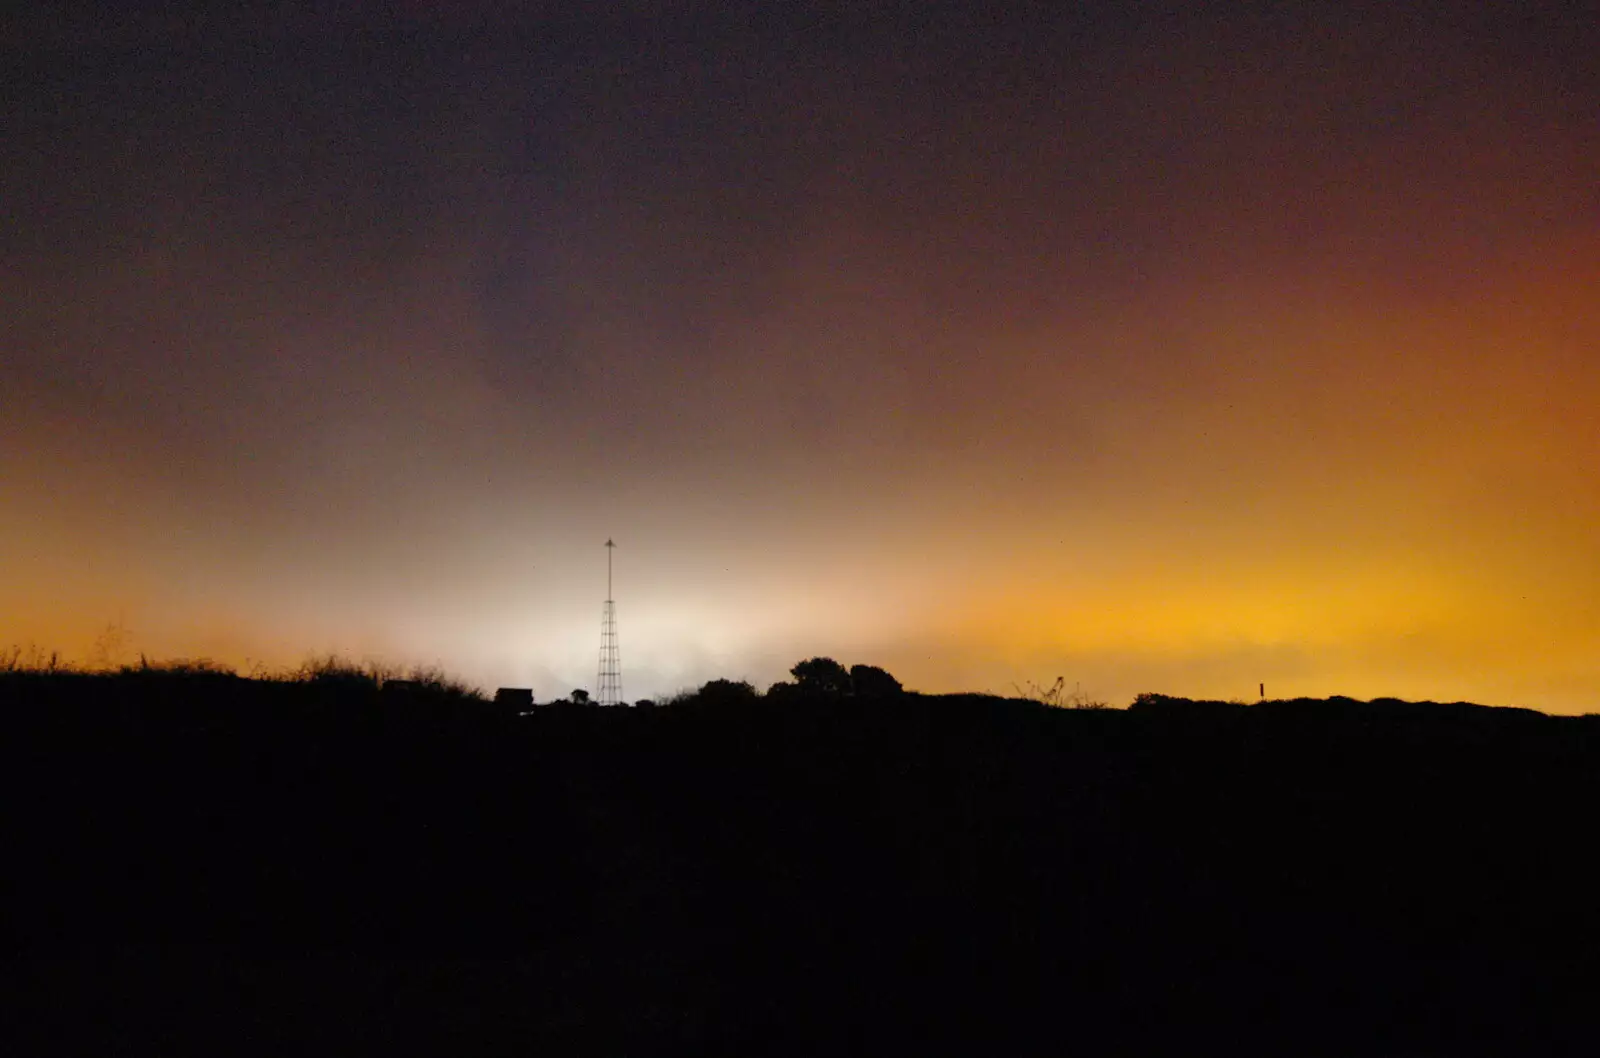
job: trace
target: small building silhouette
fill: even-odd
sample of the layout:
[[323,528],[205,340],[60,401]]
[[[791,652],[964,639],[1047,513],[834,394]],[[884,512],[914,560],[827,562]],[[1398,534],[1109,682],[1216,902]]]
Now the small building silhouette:
[[528,709],[533,707],[533,694],[531,689],[523,688],[501,687],[495,692],[494,701],[496,705],[512,709]]

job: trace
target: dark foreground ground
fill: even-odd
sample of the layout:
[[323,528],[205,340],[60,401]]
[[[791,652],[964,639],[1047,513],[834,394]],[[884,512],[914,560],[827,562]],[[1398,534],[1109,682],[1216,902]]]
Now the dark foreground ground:
[[1152,699],[1129,711],[1069,712],[979,697],[696,702],[655,710],[556,709],[523,718],[422,695],[385,697],[368,688],[132,675],[0,677],[5,1022],[9,1053],[171,1053],[195,1043],[219,1054],[385,1053],[607,1055],[1177,1054],[1540,1055],[1598,1053],[1600,882],[1593,849],[1600,796],[1600,720],[1455,705],[1296,701],[1246,707]]

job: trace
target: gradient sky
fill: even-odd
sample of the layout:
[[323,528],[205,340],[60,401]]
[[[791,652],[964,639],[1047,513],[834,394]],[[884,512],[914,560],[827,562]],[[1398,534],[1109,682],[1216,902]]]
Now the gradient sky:
[[1600,697],[1600,29],[1586,4],[1085,4],[823,4],[346,4],[274,4],[272,17],[241,16],[231,4],[43,5],[5,18],[0,109],[0,640],[90,658],[109,624],[125,628],[122,651],[280,665],[315,651],[441,665],[483,686],[532,685],[541,698],[594,684],[607,537],[614,537],[625,693],[658,696],[721,675],[766,684],[815,653],[883,665],[917,690],[1010,690],[1058,676],[1118,705],[1144,690],[1196,696],[1400,695],[1595,712]]

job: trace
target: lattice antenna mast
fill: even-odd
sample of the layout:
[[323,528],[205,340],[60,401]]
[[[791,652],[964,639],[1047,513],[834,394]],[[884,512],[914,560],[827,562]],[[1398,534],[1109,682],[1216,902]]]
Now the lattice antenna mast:
[[613,581],[612,568],[612,553],[616,546],[609,538],[605,545],[607,552],[607,594],[603,609],[602,632],[597,683],[597,703],[602,706],[614,706],[622,703],[622,690],[615,608],[612,592]]

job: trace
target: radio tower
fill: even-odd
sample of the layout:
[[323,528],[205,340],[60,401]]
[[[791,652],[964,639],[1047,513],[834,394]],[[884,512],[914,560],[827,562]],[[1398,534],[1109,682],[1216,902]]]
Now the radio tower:
[[602,624],[602,640],[600,649],[597,686],[597,701],[600,706],[613,706],[622,704],[622,691],[615,608],[612,596],[612,553],[616,545],[609,538],[605,545],[607,552],[607,596],[604,604]]

